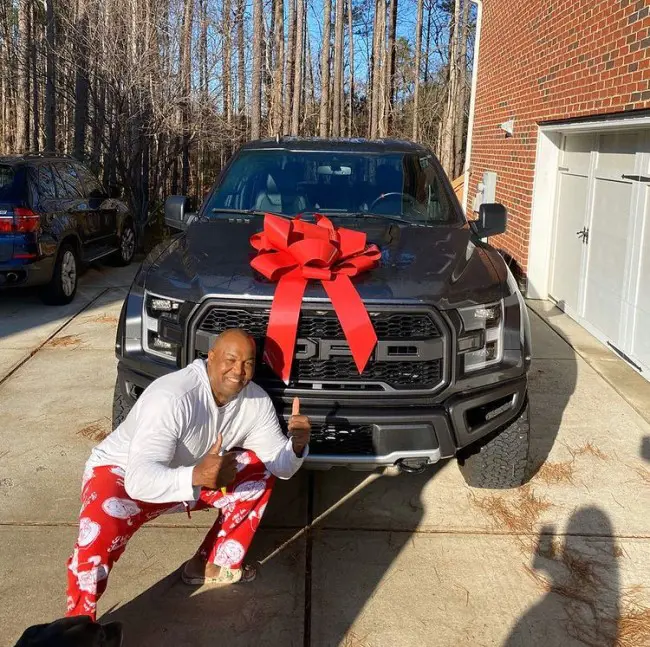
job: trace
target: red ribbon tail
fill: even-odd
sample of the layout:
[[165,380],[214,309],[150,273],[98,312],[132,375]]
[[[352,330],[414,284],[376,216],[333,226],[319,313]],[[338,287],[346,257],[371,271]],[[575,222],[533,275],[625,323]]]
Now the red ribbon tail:
[[341,324],[342,329],[348,342],[354,360],[359,372],[362,373],[377,343],[377,337],[372,323],[362,300],[348,276],[340,274],[333,281],[323,281],[323,284]]
[[264,360],[288,386],[295,346],[302,299],[308,281],[303,278],[299,272],[294,271],[284,276],[279,281],[275,293],[269,319],[264,350]]

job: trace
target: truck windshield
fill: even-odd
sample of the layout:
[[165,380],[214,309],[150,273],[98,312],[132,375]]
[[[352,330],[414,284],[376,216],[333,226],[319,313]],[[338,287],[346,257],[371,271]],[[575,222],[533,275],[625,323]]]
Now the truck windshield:
[[242,152],[233,163],[204,208],[202,214],[210,218],[233,217],[226,213],[220,214],[219,209],[265,212],[294,216],[301,213],[319,213],[330,217],[369,214],[397,217],[421,226],[447,224],[459,222],[459,216],[433,162],[432,156],[426,154],[402,153],[371,154],[362,153],[262,150]]

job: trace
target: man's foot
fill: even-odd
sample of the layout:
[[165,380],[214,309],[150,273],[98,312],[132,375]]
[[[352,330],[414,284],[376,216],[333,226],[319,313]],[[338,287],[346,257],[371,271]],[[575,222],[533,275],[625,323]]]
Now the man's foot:
[[232,584],[238,582],[250,582],[255,579],[257,572],[255,567],[251,565],[244,565],[238,569],[233,569],[206,562],[200,555],[196,555],[186,563],[182,572],[182,580],[185,584],[195,586]]

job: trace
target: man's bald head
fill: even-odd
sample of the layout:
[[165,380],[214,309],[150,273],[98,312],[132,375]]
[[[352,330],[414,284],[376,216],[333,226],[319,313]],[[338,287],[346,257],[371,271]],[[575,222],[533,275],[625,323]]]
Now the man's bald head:
[[255,367],[256,345],[254,338],[247,332],[241,329],[228,329],[219,334],[208,354],[207,369],[213,393],[217,403],[221,406],[233,399],[246,387],[253,377]]
[[241,342],[251,344],[254,353],[256,350],[256,342],[252,335],[243,329],[237,328],[231,328],[223,331],[218,335],[212,347],[212,350],[216,350],[224,344]]

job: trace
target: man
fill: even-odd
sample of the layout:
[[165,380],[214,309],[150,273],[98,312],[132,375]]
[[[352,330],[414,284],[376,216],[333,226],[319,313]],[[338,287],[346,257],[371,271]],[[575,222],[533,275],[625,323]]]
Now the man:
[[186,368],[155,380],[143,393],[122,424],[91,452],[83,477],[78,539],[68,565],[67,616],[88,615],[95,620],[97,601],[105,589],[111,568],[122,554],[129,539],[142,524],[167,512],[216,507],[221,513],[197,552],[183,567],[182,580],[191,585],[249,582],[257,575],[253,566],[242,563],[268,502],[275,478],[289,479],[299,468],[308,452],[310,420],[299,414],[298,398],[294,400],[288,440],[282,432],[270,398],[253,380],[256,353],[255,342],[244,330],[224,330],[210,350],[207,361],[196,360]]

